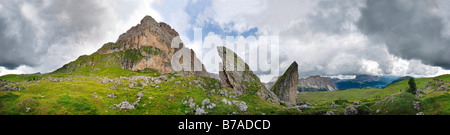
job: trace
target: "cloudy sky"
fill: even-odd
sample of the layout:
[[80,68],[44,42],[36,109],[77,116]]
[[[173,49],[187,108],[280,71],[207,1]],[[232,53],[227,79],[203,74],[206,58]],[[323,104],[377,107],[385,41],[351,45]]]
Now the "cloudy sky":
[[[32,73],[39,72],[44,73],[53,71],[81,55],[93,53],[105,43],[116,40],[120,34],[138,23],[146,15],[150,15],[158,21],[166,22],[181,34],[193,40],[193,28],[203,28],[203,36],[254,36],[275,35],[280,37],[280,71],[283,72],[293,61],[297,61],[299,65],[300,76],[319,75],[330,76],[363,74],[426,77],[450,73],[450,7],[450,1],[446,0],[244,0],[213,0],[122,0],[30,0],[26,1],[18,0],[0,0],[0,75],[11,74]],[[273,76],[259,72],[260,78],[264,81],[270,80]],[[200,48],[193,44],[186,45],[198,52]],[[212,69],[218,65],[206,65],[207,70]]]

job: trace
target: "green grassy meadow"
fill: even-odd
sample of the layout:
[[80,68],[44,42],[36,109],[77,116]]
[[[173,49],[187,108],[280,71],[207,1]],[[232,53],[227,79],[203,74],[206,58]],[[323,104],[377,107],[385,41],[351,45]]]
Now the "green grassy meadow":
[[[438,88],[422,91],[423,96],[419,98],[414,95],[405,92],[408,88],[407,80],[393,84],[383,89],[374,88],[352,89],[342,91],[306,92],[298,94],[298,105],[307,105],[307,107],[292,107],[273,104],[258,97],[255,93],[259,88],[255,87],[248,87],[252,90],[241,96],[225,95],[220,93],[233,91],[228,88],[221,88],[219,81],[215,79],[206,77],[183,77],[173,73],[163,75],[154,70],[133,71],[120,68],[120,59],[136,59],[125,57],[129,53],[146,53],[144,52],[118,52],[107,54],[94,53],[88,56],[83,56],[52,73],[19,75],[9,75],[1,76],[0,88],[7,87],[11,89],[0,91],[0,115],[7,115],[195,115],[196,109],[201,108],[209,115],[227,115],[231,114],[244,115],[323,115],[330,110],[336,114],[341,115],[347,106],[354,105],[354,102],[358,102],[357,107],[360,115],[414,115],[420,111],[427,115],[450,115],[450,94],[448,90],[442,91],[435,91]],[[139,101],[133,110],[111,108],[126,100],[130,103],[138,101],[138,92],[144,95]],[[420,78],[415,81],[418,88],[423,89],[430,82],[430,86],[436,85],[433,78]],[[229,101],[242,101],[246,103],[247,109],[242,111],[235,103],[229,105],[221,101],[225,99]],[[450,75],[443,75],[436,78],[446,81],[450,81]],[[185,102],[192,98],[196,106],[192,108]],[[421,102],[419,110],[413,108],[413,102]],[[155,54],[160,51],[147,47],[147,51]],[[158,81],[153,79],[165,76],[166,80]],[[207,108],[212,102],[216,105],[213,109]],[[210,103],[202,105],[204,99],[209,99]],[[114,92],[117,98],[107,97]],[[110,44],[109,48],[114,48],[116,44]],[[154,78],[149,81],[141,77]],[[106,83],[101,80],[111,80]],[[334,101],[335,106],[331,106]],[[445,87],[449,87],[448,83]]]

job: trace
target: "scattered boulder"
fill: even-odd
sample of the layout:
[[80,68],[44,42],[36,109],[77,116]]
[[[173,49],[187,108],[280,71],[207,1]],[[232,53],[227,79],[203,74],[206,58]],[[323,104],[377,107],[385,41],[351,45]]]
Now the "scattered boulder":
[[358,111],[356,107],[352,105],[351,106],[347,106],[344,111],[344,115],[357,115],[358,113]]
[[27,113],[30,112],[31,108],[30,107],[26,107],[26,111]]
[[131,104],[131,105],[135,106],[139,105],[139,103],[141,99],[141,97],[138,97],[136,101]]
[[306,109],[310,108],[309,105],[305,104],[301,105],[297,107],[301,109]]
[[214,109],[216,106],[216,104],[212,103],[211,104],[206,106],[207,109]]
[[334,115],[334,112],[332,111],[328,111],[324,114],[327,115]]
[[207,112],[203,109],[199,107],[198,106],[195,110],[195,115],[203,115],[209,113]]
[[418,111],[420,111],[420,108],[421,102],[417,101],[414,101],[413,104],[414,109]]
[[24,89],[22,87],[18,87],[14,86],[12,89],[12,91],[20,91]]
[[[123,109],[130,110],[135,110],[135,106],[134,106],[131,104],[125,99],[126,100],[120,103],[121,104],[116,104],[114,109],[125,110]],[[111,106],[110,108],[112,109]]]
[[229,95],[227,90],[226,89],[222,89],[218,91],[219,96],[221,96],[228,97]]
[[448,88],[444,85],[440,86],[437,90],[438,91],[446,91],[447,89]]
[[188,104],[190,108],[195,108],[196,107],[196,103],[194,101],[192,97],[188,100]]
[[203,106],[210,103],[210,99],[206,98],[206,99],[202,101],[202,106]]
[[355,105],[360,105],[360,101],[356,101],[352,104]]
[[224,98],[223,97],[222,102],[225,104],[231,105],[231,102]]
[[162,81],[158,80],[153,81],[156,83],[154,84],[161,84],[161,82]]
[[96,92],[94,92],[93,95],[94,98],[97,98],[98,97]]
[[140,91],[137,95],[138,98],[140,98],[144,97],[144,94],[141,92]]
[[232,103],[236,105],[237,106],[239,107],[237,108],[241,109],[239,110],[243,112],[247,111],[248,106],[246,104],[244,101],[239,101],[233,100]]
[[57,78],[49,77],[48,78],[48,82],[62,82],[62,80]]
[[3,87],[0,91],[8,91],[12,90],[10,86],[7,85]]
[[142,81],[140,81],[140,82],[142,86],[143,87],[147,87],[148,85],[148,84]]
[[102,79],[101,78],[99,79],[100,83],[105,84],[112,82],[114,80],[112,80],[107,77],[106,77]]
[[275,93],[280,100],[283,101],[289,105],[293,105],[296,104],[297,95],[296,93],[298,90],[299,75],[298,72],[298,64],[295,62],[294,61],[282,76],[278,78],[277,82],[271,87],[271,91]]
[[165,76],[159,76],[158,79],[160,80],[167,81],[169,79]]
[[424,112],[419,112],[415,115],[424,115]]
[[116,93],[111,93],[113,94],[108,94],[107,97],[112,98],[116,98],[118,97],[114,94]]
[[137,83],[135,82],[131,82],[129,85],[130,90],[131,89],[137,86]]

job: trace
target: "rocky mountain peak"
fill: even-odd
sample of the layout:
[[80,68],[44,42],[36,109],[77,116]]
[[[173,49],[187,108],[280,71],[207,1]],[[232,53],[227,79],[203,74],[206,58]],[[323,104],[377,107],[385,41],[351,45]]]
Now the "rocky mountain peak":
[[335,91],[339,89],[337,87],[330,78],[326,77],[322,77],[318,75],[314,76],[310,76],[306,78],[303,78],[299,79],[298,88],[302,91]]
[[[205,76],[209,77],[209,73],[206,71],[204,66],[196,56],[194,50],[184,47],[183,43],[180,43],[178,48],[172,48],[172,40],[178,37],[178,33],[167,24],[163,22],[158,22],[150,16],[145,16],[138,25],[132,27],[125,33],[121,34],[115,43],[108,43],[102,46],[95,54],[103,55],[107,55],[110,60],[118,59],[121,68],[136,71],[142,71],[148,69],[157,70],[160,74],[172,73],[176,72],[172,69],[172,58],[178,51],[183,50],[183,56],[190,56],[191,60],[189,64],[193,65],[200,66],[201,71],[194,70],[194,66],[191,66],[191,70],[187,71],[186,70],[177,72],[179,74],[183,76]],[[91,59],[82,64],[72,65],[68,64],[62,68],[66,68],[78,67],[88,65],[96,65],[95,59]],[[88,59],[90,56],[83,56],[78,59]],[[181,56],[179,64],[183,63],[183,58]],[[109,54],[115,54],[112,56]]]
[[[179,35],[175,30],[171,28],[171,26],[163,22],[158,23],[157,21],[150,16],[145,16],[138,25],[134,26],[131,28],[125,33],[121,34],[116,42],[127,42],[131,41],[129,39],[131,38],[138,39],[142,36],[147,37],[150,35],[154,35],[158,37],[155,38],[157,38],[166,44],[169,45],[174,37],[179,36]],[[144,43],[139,43],[143,45],[145,45],[143,46],[153,43],[142,42]]]

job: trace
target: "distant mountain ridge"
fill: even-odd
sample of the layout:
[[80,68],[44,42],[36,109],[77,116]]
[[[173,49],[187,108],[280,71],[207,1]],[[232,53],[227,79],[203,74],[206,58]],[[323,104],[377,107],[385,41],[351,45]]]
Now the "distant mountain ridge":
[[362,75],[356,75],[355,79],[346,79],[342,80],[334,78],[333,81],[339,89],[340,90],[352,89],[357,88],[363,88],[367,87],[378,88],[383,88],[392,83],[393,81],[398,79],[400,77],[392,76],[380,76]]
[[306,78],[301,78],[299,81],[298,87],[299,91],[334,91],[338,90],[338,88],[329,77],[322,77],[317,75],[315,76],[310,76]]
[[[298,85],[297,85],[299,93],[300,92],[305,92],[324,91],[334,91],[339,90],[338,88],[332,80],[331,78],[327,77],[322,77],[317,75],[315,76],[310,76],[306,78],[299,78]],[[279,77],[273,77],[272,80],[267,83],[265,83],[265,86],[269,89],[273,86]]]

